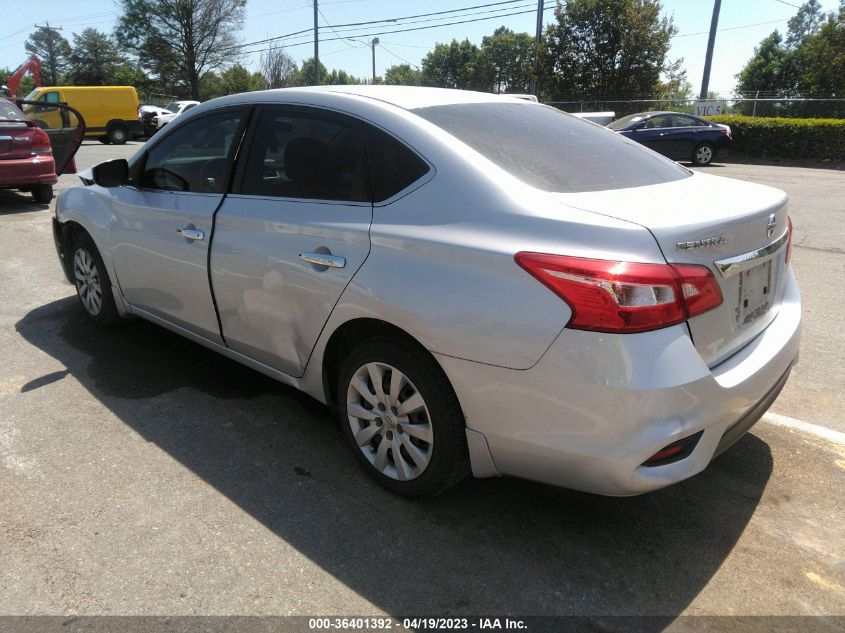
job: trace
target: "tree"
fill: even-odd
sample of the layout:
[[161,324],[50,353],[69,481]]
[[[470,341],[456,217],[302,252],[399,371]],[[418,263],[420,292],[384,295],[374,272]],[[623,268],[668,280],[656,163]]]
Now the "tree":
[[421,80],[423,85],[447,88],[468,89],[483,89],[485,83],[479,72],[479,48],[466,39],[461,42],[454,40],[449,44],[438,43],[425,57],[422,61],[422,67]]
[[297,65],[293,58],[286,52],[282,46],[271,43],[267,51],[262,54],[260,60],[260,67],[264,82],[265,87],[270,89],[283,88],[292,85],[297,73]]
[[817,32],[807,37],[796,50],[797,65],[800,70],[799,85],[802,94],[809,94],[840,97],[845,95],[845,0],[837,15],[831,14]]
[[319,82],[317,81],[314,57],[305,60],[299,70],[293,78],[291,85],[298,86],[307,86],[324,84],[328,75],[328,70],[320,61],[319,68]]
[[738,82],[736,91],[740,96],[753,97],[759,92],[781,96],[790,96],[797,92],[794,58],[794,54],[787,50],[783,43],[783,39],[779,32],[775,30],[755,47],[753,56],[737,76]]
[[73,34],[74,41],[69,58],[69,78],[75,85],[107,85],[112,83],[118,65],[123,61],[114,43],[107,34],[88,26],[79,34]]
[[42,71],[41,78],[44,86],[57,85],[66,69],[71,49],[68,41],[54,30],[46,27],[38,27],[36,31],[31,34],[25,44],[26,51],[39,57],[42,63]]
[[419,69],[414,69],[408,64],[402,64],[389,67],[385,73],[383,83],[391,85],[421,86],[421,73]]
[[193,99],[199,98],[201,80],[209,72],[227,66],[238,51],[236,35],[243,23],[245,0],[118,0],[123,13],[120,19],[117,34],[118,41],[136,54],[143,67],[157,72],[161,71],[161,62],[174,68],[177,76],[186,86]]
[[553,100],[608,99],[629,99],[653,94],[659,90],[661,73],[667,68],[667,56],[671,37],[677,32],[670,17],[661,17],[661,3],[657,0],[570,0],[564,5],[558,5],[555,11],[555,21],[546,28],[540,54],[541,79],[544,95]]
[[825,22],[825,14],[823,11],[819,0],[809,0],[801,5],[796,14],[788,22],[788,28],[786,40],[786,44],[788,48],[793,49],[805,41],[807,37],[816,33]]
[[220,77],[221,81],[222,94],[233,94],[255,90],[250,72],[242,64],[235,64],[223,72]]
[[478,67],[479,76],[484,78],[484,83],[488,84],[485,88],[497,93],[525,93],[530,91],[534,53],[534,38],[527,33],[516,33],[503,26],[496,29],[492,36],[483,37],[479,54]]

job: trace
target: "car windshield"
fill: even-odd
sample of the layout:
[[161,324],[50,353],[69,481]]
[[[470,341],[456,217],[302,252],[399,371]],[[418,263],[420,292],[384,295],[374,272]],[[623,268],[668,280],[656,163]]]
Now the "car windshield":
[[607,126],[610,129],[621,129],[625,128],[634,123],[641,121],[646,117],[642,114],[633,114],[621,118],[614,121]]
[[456,104],[415,109],[414,113],[448,132],[517,178],[534,187],[548,191],[568,193],[626,188],[663,183],[688,177],[689,171],[638,144],[593,123],[571,116],[551,107],[527,103],[480,103]]

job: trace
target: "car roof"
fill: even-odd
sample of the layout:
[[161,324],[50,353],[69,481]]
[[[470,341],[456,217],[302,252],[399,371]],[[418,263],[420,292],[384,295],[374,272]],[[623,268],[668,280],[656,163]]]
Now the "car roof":
[[264,91],[257,93],[245,93],[236,101],[253,102],[257,94],[267,95],[260,101],[273,101],[273,95],[294,94],[317,94],[334,93],[377,100],[408,110],[433,106],[472,103],[497,103],[508,102],[526,105],[533,105],[530,101],[512,96],[461,90],[438,88],[407,86],[379,85],[332,85],[297,88],[287,88]]

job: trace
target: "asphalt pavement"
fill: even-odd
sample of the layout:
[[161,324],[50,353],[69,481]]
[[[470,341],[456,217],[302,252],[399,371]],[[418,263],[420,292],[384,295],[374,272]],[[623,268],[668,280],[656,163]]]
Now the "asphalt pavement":
[[[763,421],[702,474],[668,489],[636,498],[604,498],[511,479],[471,480],[433,500],[407,501],[377,488],[359,469],[330,411],[309,398],[151,324],[135,321],[115,330],[100,331],[88,324],[59,268],[52,243],[49,207],[31,204],[29,196],[0,191],[0,257],[7,269],[0,296],[0,614],[83,615],[340,615],[647,615],[664,617],[643,622],[641,630],[661,630],[678,615],[845,615],[845,447],[834,433],[845,431],[845,335],[841,281],[845,276],[845,173],[833,170],[730,164],[707,168],[711,173],[776,185],[789,192],[796,233],[794,260],[805,302],[805,325],[800,362],[773,410],[782,426]],[[113,146],[85,143],[77,159],[80,168],[134,152],[140,145]],[[75,177],[63,175],[60,187],[74,185]]]

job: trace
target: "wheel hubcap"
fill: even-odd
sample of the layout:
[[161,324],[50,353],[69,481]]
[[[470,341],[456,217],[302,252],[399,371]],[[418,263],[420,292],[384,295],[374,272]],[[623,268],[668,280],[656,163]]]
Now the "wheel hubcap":
[[708,147],[701,147],[698,151],[698,158],[699,162],[709,162],[712,157],[712,150]]
[[102,288],[99,273],[94,260],[90,253],[84,248],[78,248],[74,256],[74,275],[78,294],[86,310],[93,316],[98,316],[102,309]]
[[373,362],[360,367],[352,377],[347,392],[347,408],[348,420],[357,445],[370,464],[385,476],[401,481],[411,480],[421,475],[430,462],[433,449],[433,432],[427,407],[421,395],[411,381],[399,370],[385,363]]

